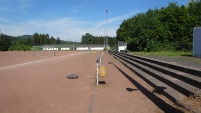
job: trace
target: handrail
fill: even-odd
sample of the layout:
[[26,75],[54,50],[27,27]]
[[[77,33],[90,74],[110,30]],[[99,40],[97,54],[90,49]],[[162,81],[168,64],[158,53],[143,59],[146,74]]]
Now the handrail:
[[99,75],[99,71],[98,66],[102,65],[101,64],[102,57],[102,53],[101,51],[96,62],[96,69],[97,67],[96,74],[96,80],[97,86],[99,84],[98,75]]
[[97,60],[98,65],[101,65],[102,56],[102,52],[100,52],[100,53]]

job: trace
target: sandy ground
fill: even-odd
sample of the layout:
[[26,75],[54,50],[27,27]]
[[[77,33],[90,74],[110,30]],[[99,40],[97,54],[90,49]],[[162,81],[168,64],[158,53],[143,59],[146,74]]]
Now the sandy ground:
[[[32,52],[0,52],[0,102],[0,113],[152,113],[175,112],[182,112],[177,109],[174,106],[170,101],[161,95],[159,95],[152,93],[153,89],[147,84],[128,69],[122,64],[107,53],[103,54],[102,64],[107,66],[107,77],[100,77],[99,82],[102,83],[98,86],[95,85],[96,67],[96,62],[99,52],[93,52],[89,54],[79,51],[74,52],[57,52],[55,56],[50,53],[37,53],[34,57]],[[77,79],[67,79],[67,74],[78,74],[79,78]]]

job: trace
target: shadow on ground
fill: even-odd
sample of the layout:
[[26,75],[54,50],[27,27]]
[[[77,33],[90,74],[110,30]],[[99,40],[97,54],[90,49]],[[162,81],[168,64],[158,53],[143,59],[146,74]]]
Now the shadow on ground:
[[114,64],[111,62],[108,64],[112,64],[128,79],[135,87],[136,85],[137,89],[126,88],[127,91],[130,91],[139,90],[148,98],[157,106],[163,111],[166,113],[183,113],[183,112],[176,108],[175,108],[172,106],[168,104],[164,101],[155,95],[144,87],[131,77],[118,67]]
[[138,90],[139,89],[127,88],[125,89],[130,92]]
[[189,57],[195,57],[192,55],[183,54],[183,55],[180,56]]
[[103,85],[107,83],[104,81],[98,81],[100,82],[98,83]]

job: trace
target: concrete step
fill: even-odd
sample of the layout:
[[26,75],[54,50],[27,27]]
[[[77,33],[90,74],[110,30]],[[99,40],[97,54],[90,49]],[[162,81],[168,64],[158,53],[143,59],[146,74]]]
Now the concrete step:
[[187,84],[187,83],[180,80],[167,75],[168,74],[165,74],[153,69],[139,63],[135,62],[132,60],[131,60],[119,55],[118,57],[126,61],[132,65],[140,69],[148,74],[153,77],[167,84],[181,93],[182,93],[187,96],[189,97],[192,96],[197,96],[201,95],[201,92],[199,92],[199,88],[197,88],[194,86]]
[[[199,113],[190,105],[187,104],[185,100],[190,98],[182,93],[185,92],[189,94],[195,93],[197,93],[192,90],[190,93],[186,92],[185,88],[184,87],[180,88],[180,84],[181,85],[183,86],[183,82],[186,82],[187,86],[189,85],[192,89],[196,87],[200,88],[199,84],[191,86],[192,82],[192,81],[200,82],[201,82],[201,70],[188,67],[181,65],[177,66],[179,65],[174,66],[173,64],[169,64],[163,61],[156,60],[147,58],[142,58],[138,56],[134,58],[139,60],[135,60],[127,57],[131,55],[125,56],[120,56],[118,52],[110,51],[109,50],[109,54],[110,54],[121,62],[136,74],[153,87],[158,91],[163,93],[162,94],[178,105],[179,105],[195,113]],[[175,85],[176,81],[178,81],[179,79],[179,84]],[[159,76],[164,75],[165,75],[165,78]],[[178,77],[172,77],[175,76],[175,72]],[[165,79],[167,75],[168,77],[169,75],[168,79]],[[187,80],[191,81],[191,82],[187,82],[185,81]],[[167,70],[167,74],[166,71],[161,71],[163,70]],[[154,71],[149,70],[150,68]],[[155,78],[156,75],[158,79]],[[146,65],[142,65],[142,64],[145,64]],[[153,64],[152,69],[151,67]],[[143,63],[141,64],[139,62]],[[144,62],[141,61],[146,61]],[[197,95],[199,94],[194,94]]]
[[146,61],[151,62],[155,64],[161,65],[165,67],[172,68],[172,69],[187,73],[195,76],[201,77],[201,69],[199,68],[191,67],[183,65],[177,64],[173,64],[169,62],[164,61],[150,58],[144,57],[133,55],[128,54],[126,55],[130,56]]
[[156,64],[146,61],[139,59],[136,58],[129,55],[129,56],[124,54],[120,54],[116,53],[119,55],[132,60],[136,62],[140,63],[149,67],[155,70],[157,70],[163,73],[175,78],[185,82],[198,88],[201,89],[201,77],[195,76],[187,73],[172,69],[173,68],[164,67],[166,66]]
[[116,56],[113,56],[117,59],[132,70],[132,71],[143,79],[153,87],[160,92],[164,94],[168,98],[172,101],[178,103],[176,102],[180,102],[180,100],[186,99],[186,96],[174,89],[168,85],[160,81],[153,77],[152,77],[148,74],[141,70],[142,69],[137,68],[129,63],[120,58]]

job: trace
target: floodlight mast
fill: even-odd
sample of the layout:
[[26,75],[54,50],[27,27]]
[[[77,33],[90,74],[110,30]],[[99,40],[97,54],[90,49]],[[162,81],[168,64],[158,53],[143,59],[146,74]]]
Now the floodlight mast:
[[108,10],[106,10],[107,16],[107,27],[106,40],[106,52],[108,52]]
[[105,32],[105,28],[104,30],[104,48],[106,48],[105,43],[105,35],[106,37]]

